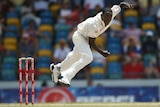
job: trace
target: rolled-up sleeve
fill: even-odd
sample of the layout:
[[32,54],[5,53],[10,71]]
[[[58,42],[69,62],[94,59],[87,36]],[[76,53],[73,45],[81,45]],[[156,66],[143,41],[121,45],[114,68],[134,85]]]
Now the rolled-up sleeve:
[[113,5],[111,9],[113,13],[114,18],[118,13],[120,13],[121,9],[122,8],[118,5]]

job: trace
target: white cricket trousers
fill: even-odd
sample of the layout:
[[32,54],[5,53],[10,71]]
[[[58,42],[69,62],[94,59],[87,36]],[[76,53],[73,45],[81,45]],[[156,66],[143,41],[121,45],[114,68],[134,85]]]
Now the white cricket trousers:
[[60,71],[62,76],[65,76],[70,82],[72,78],[83,68],[87,65],[92,62],[93,58],[92,52],[89,44],[89,38],[82,35],[77,31],[75,31],[72,37],[72,39],[74,46],[73,50],[71,51],[61,63],[57,64],[57,66],[61,67],[61,70]]

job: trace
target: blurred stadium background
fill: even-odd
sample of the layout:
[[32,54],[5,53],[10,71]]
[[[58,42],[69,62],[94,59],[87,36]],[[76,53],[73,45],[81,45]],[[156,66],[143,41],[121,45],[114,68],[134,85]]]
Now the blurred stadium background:
[[115,19],[110,29],[99,37],[96,42],[98,46],[104,49],[108,49],[112,54],[106,59],[93,50],[94,61],[80,72],[78,74],[74,79],[70,88],[57,87],[52,83],[49,68],[51,62],[57,63],[63,60],[73,46],[71,39],[72,34],[76,28],[76,25],[87,18],[95,15],[105,7],[109,7],[115,4],[119,4],[122,0],[0,0],[0,103],[14,103],[19,102],[18,79],[18,58],[25,56],[25,57],[30,56],[35,58],[35,63],[36,67],[35,74],[36,81],[35,83],[36,97],[35,95],[36,102],[159,102],[160,100],[160,21],[160,0],[123,0],[135,4],[135,8],[131,10],[123,9],[121,13]]

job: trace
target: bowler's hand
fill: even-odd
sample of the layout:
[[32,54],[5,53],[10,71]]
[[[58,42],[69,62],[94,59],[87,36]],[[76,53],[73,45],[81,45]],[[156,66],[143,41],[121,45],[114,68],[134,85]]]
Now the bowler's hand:
[[110,53],[109,51],[103,51],[101,54],[105,57],[106,57],[111,54]]
[[125,8],[132,8],[130,9],[134,8],[134,4],[130,4],[126,2],[122,2],[118,5],[120,5],[120,7]]

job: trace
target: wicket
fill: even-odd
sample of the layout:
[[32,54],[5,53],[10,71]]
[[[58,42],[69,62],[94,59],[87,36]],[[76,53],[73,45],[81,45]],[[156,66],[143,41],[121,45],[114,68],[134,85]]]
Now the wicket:
[[[25,104],[28,105],[28,81],[29,77],[28,79],[29,67],[29,60],[31,62],[30,66],[31,64],[31,93],[32,99],[31,97],[32,103],[33,105],[34,103],[34,58],[30,57],[24,58],[26,57],[21,57],[23,58],[19,58],[19,88],[20,100],[20,104],[24,103],[23,102],[23,89],[22,84],[23,76],[22,78],[23,74],[23,70],[25,73]],[[25,69],[23,69],[22,65],[22,61],[25,61]]]

